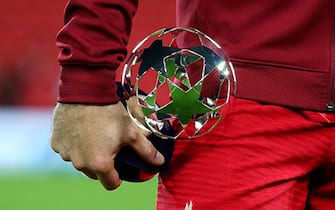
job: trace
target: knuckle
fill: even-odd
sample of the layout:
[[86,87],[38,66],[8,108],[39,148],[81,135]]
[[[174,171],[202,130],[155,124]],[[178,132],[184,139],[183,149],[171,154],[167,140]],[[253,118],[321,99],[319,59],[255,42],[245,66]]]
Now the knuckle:
[[151,146],[147,145],[143,148],[144,155],[143,153],[144,158],[143,156],[143,158],[147,159],[151,159],[155,154],[156,152]]
[[144,153],[147,154],[151,154],[153,150],[149,143],[144,143],[142,147]]
[[64,154],[60,154],[61,158],[65,161],[71,161],[70,157],[69,156]]
[[139,135],[138,133],[131,133],[133,134],[128,134],[128,135],[124,142],[126,143],[124,144],[132,147],[136,147],[140,144],[140,140]]
[[58,143],[57,145],[52,137],[50,144],[51,147],[54,152],[59,153]]
[[138,155],[143,159],[149,161],[151,160],[154,155],[155,151],[150,145],[150,143],[143,142],[140,144],[136,145],[136,147],[134,147],[135,151],[137,151]]
[[73,159],[72,163],[75,169],[79,171],[85,170],[85,168],[86,168],[84,163],[81,161],[76,160],[74,161]]
[[71,159],[69,155],[64,148],[60,148],[59,145],[60,144],[54,143],[52,140],[50,144],[50,145],[53,151],[59,154],[61,158],[65,161],[70,161],[70,159]]
[[127,140],[129,145],[136,145],[138,143],[138,139],[135,135],[133,136],[129,136],[129,138]]
[[107,163],[106,159],[99,156],[97,156],[95,157],[90,159],[89,161],[89,165],[91,169],[97,173],[102,174],[108,173],[110,169],[110,167]]

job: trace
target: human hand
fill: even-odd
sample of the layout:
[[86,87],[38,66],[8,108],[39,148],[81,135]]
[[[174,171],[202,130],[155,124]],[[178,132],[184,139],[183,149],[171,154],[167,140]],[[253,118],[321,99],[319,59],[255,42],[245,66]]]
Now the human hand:
[[58,153],[66,161],[71,161],[74,167],[92,179],[98,179],[107,190],[111,190],[116,188],[122,183],[114,166],[115,158],[119,150],[124,146],[130,146],[142,158],[150,164],[159,166],[164,163],[164,157],[160,154],[146,137],[147,133],[140,129],[133,123],[121,102],[116,104],[103,106],[72,104],[66,104],[58,103],[55,109],[53,117],[53,124],[51,136],[51,145],[54,151]]
[[133,96],[129,97],[126,103],[127,103],[128,108],[131,113],[132,117],[133,115],[134,120],[137,120],[140,124],[145,125],[145,121],[143,112],[141,108],[138,104],[137,99],[138,101],[137,97]]

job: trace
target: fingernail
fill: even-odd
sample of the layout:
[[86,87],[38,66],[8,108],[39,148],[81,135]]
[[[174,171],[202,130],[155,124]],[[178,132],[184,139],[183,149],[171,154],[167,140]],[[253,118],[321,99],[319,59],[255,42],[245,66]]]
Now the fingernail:
[[155,158],[158,164],[163,164],[165,160],[164,156],[158,151],[157,151],[155,155]]

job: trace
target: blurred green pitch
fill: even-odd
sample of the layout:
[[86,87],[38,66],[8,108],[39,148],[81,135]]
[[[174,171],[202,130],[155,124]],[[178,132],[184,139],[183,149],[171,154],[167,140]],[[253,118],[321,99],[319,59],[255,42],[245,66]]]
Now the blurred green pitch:
[[151,210],[155,209],[155,202],[157,189],[157,177],[147,182],[141,183],[131,183],[123,182],[120,188],[114,191],[107,191],[96,181],[85,178],[82,174],[55,174],[31,175],[27,174],[0,175],[0,209],[3,210]]

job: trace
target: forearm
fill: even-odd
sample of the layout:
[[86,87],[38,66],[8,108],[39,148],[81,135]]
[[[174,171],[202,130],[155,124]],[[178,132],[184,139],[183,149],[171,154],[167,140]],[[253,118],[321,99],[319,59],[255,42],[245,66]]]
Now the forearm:
[[126,47],[131,29],[132,19],[136,11],[137,5],[137,0],[81,0],[70,0],[66,8],[64,17],[65,25],[57,35],[56,40],[57,45],[61,50],[58,59],[61,66],[60,94],[58,100],[58,102],[68,103],[103,104],[115,103],[119,100],[116,94],[116,86],[114,82],[115,76],[115,71],[126,56]]

